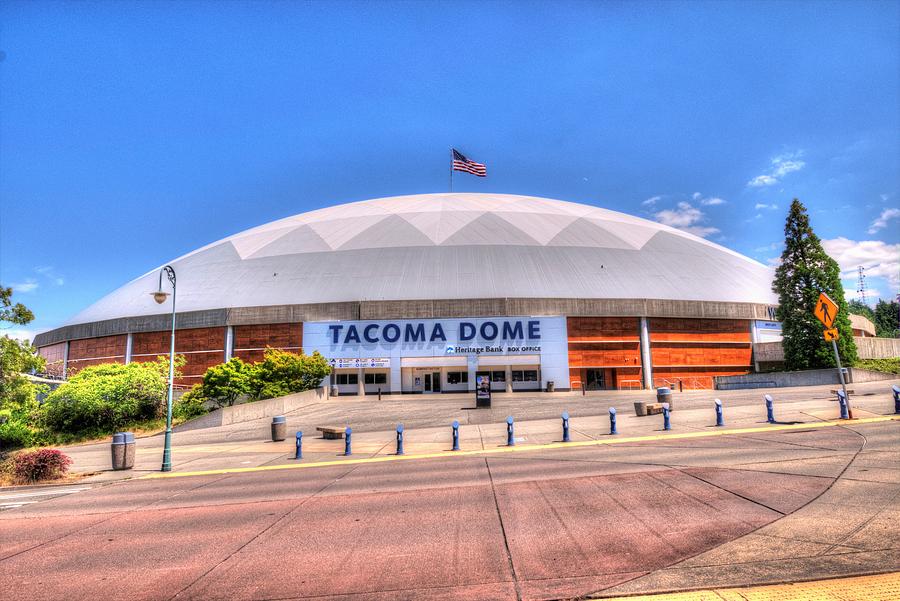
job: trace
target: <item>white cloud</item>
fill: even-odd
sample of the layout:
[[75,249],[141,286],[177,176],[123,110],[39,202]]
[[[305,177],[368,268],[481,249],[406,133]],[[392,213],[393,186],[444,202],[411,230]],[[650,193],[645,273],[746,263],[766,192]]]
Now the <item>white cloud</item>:
[[692,196],[693,200],[698,200],[702,198],[702,194],[699,192],[695,192]]
[[763,187],[775,185],[786,175],[793,172],[799,171],[805,167],[805,161],[799,160],[804,153],[803,149],[798,151],[785,153],[776,156],[771,159],[771,168],[768,173],[762,174],[755,177],[748,182],[746,186],[753,187]]
[[777,204],[771,203],[773,204],[761,203],[756,203],[754,208],[757,210],[765,209],[772,210],[777,210],[778,206]]
[[661,200],[662,196],[654,196],[644,200],[641,204],[644,206],[653,206],[655,205],[657,201]]
[[747,186],[752,187],[759,187],[770,186],[779,183],[777,179],[771,176],[767,175],[759,175],[754,178],[747,183]]
[[21,293],[28,293],[32,292],[39,287],[38,282],[32,278],[28,278],[25,282],[18,283],[14,283],[10,285],[14,292]]
[[663,224],[701,237],[705,237],[720,232],[718,228],[700,225],[706,221],[705,214],[699,209],[687,202],[681,201],[675,209],[669,209],[657,212],[654,216],[657,221]]
[[856,241],[841,237],[835,239],[823,240],[823,245],[827,253],[838,262],[841,269],[843,278],[855,279],[858,267],[863,266],[867,277],[878,277],[886,279],[890,286],[892,291],[896,291],[900,286],[900,244],[888,244],[882,241],[873,240]]
[[889,221],[893,219],[900,218],[900,209],[896,208],[887,208],[889,209],[884,209],[878,218],[874,220],[867,231],[869,234],[873,234],[887,226]]
[[35,272],[45,277],[56,285],[61,286],[65,284],[65,279],[56,272],[54,267],[50,266],[39,266],[34,269]]
[[728,202],[721,198],[717,197],[710,198],[706,198],[701,200],[701,204],[708,206],[715,206],[724,204]]
[[12,328],[8,329],[0,329],[0,336],[7,336],[13,339],[30,342],[34,338],[35,332],[31,330],[22,328]]

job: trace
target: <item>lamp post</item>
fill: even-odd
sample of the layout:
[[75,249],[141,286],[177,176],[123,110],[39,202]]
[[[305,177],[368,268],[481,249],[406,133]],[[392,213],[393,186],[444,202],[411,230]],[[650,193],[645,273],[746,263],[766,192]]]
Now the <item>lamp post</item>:
[[171,457],[171,445],[172,423],[174,366],[175,344],[175,304],[176,282],[175,270],[169,265],[167,265],[160,270],[158,291],[151,293],[155,301],[162,305],[170,294],[162,290],[162,276],[164,271],[172,286],[172,318],[171,341],[168,387],[167,412],[163,459],[161,471],[168,472],[172,470]]

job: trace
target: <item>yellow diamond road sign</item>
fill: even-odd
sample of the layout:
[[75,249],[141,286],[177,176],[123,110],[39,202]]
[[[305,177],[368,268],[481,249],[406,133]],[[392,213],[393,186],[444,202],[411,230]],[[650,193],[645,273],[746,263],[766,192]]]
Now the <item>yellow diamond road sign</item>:
[[831,328],[833,324],[838,311],[838,307],[834,301],[826,294],[822,291],[817,301],[814,311],[814,315],[824,324],[826,328]]
[[834,328],[824,330],[823,335],[825,340],[828,341],[838,340],[839,338],[838,330]]

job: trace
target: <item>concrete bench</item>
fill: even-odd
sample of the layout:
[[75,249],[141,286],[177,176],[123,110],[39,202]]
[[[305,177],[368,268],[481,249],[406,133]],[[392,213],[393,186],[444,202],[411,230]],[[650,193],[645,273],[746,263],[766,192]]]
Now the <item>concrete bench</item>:
[[[848,395],[851,395],[855,394],[855,390],[851,389],[847,389],[847,391],[846,391]],[[838,391],[838,389],[833,389],[829,391],[831,394],[836,395]]]
[[344,435],[346,428],[344,427],[317,427],[316,429],[322,433],[324,439],[342,439]]
[[646,406],[647,415],[659,414],[663,413],[663,403],[648,403]]

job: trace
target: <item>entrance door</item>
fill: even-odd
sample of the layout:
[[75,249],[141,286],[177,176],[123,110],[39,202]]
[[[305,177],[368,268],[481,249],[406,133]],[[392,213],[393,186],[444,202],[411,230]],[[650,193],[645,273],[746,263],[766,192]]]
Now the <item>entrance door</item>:
[[431,391],[436,393],[441,391],[441,376],[440,372],[432,372],[431,377],[432,390]]
[[424,373],[424,392],[428,393],[432,392],[432,373]]
[[604,389],[604,375],[603,370],[597,369],[586,369],[586,390],[600,390]]

